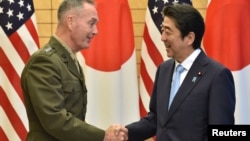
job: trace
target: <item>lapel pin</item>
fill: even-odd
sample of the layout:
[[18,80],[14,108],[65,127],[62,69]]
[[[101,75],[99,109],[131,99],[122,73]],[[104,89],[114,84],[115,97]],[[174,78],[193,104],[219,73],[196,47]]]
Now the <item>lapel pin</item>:
[[198,77],[193,77],[192,82],[195,83],[195,82],[197,78]]
[[201,76],[203,74],[200,72],[198,72],[198,76]]

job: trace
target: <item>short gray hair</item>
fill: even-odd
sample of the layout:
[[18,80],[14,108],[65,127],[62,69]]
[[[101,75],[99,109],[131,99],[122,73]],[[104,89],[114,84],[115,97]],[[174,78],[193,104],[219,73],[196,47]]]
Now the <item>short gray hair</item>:
[[57,14],[58,22],[61,22],[63,18],[65,13],[70,10],[73,9],[80,8],[82,7],[82,3],[86,3],[93,4],[94,6],[95,2],[92,0],[63,0],[63,1],[60,5],[58,9]]

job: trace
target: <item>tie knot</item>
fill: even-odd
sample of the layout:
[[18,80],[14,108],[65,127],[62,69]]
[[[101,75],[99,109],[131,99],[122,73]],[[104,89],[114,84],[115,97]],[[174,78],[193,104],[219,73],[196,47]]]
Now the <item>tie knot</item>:
[[176,73],[182,73],[185,69],[182,65],[178,64],[180,65],[177,65],[176,71],[178,72]]

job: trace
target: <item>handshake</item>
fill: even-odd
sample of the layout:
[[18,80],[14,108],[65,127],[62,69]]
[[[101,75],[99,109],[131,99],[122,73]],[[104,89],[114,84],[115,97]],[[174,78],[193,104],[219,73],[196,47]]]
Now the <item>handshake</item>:
[[109,127],[105,132],[105,134],[104,141],[127,141],[128,139],[128,130],[129,129],[125,128],[125,126],[118,124],[114,124],[110,126]]

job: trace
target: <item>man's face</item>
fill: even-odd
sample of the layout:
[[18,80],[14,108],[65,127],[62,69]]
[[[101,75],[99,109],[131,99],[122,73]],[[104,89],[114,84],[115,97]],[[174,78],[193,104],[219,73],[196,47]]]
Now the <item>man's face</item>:
[[83,6],[85,8],[78,9],[77,12],[76,16],[72,17],[74,18],[74,23],[72,27],[71,38],[71,39],[74,44],[74,50],[79,51],[85,48],[88,48],[90,44],[91,39],[98,33],[97,27],[96,25],[98,21],[98,16],[97,11],[94,5],[86,3],[84,3]]
[[179,29],[177,28],[173,19],[165,16],[163,20],[162,27],[162,31],[161,40],[164,42],[168,57],[177,59],[181,57],[183,50],[184,47],[188,45],[185,44],[185,36],[184,39],[181,37],[181,33]]

